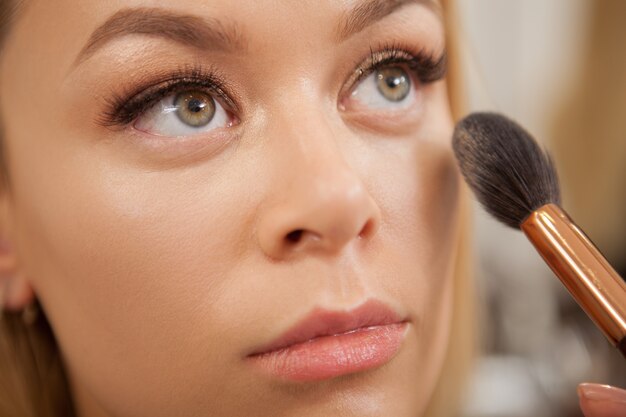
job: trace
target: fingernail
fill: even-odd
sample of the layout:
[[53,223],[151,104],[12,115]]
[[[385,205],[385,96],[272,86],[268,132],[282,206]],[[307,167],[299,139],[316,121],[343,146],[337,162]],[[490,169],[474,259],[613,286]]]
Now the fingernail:
[[591,401],[596,401],[609,402],[621,404],[626,404],[626,391],[624,390],[607,385],[587,383],[583,383],[578,386],[578,393],[579,397]]

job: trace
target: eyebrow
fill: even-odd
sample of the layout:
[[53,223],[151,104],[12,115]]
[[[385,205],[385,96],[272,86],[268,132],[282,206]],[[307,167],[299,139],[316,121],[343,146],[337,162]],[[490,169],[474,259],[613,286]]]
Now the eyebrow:
[[347,12],[339,24],[336,29],[336,38],[339,43],[362,31],[369,26],[391,14],[403,7],[410,4],[418,4],[426,6],[440,15],[441,11],[439,4],[434,0],[368,0],[358,3],[354,8]]
[[93,32],[86,44],[77,56],[74,65],[78,65],[92,55],[105,44],[116,38],[131,34],[141,34],[161,37],[204,50],[245,50],[247,43],[236,23],[225,23],[219,20],[210,18],[203,18],[193,15],[183,14],[158,8],[139,7],[141,8],[126,8],[118,11],[109,18]]
[[[141,34],[165,38],[203,50],[211,50],[227,51],[231,50],[244,51],[247,47],[247,41],[238,25],[233,22],[226,23],[214,18],[202,18],[198,16],[180,13],[159,8],[148,7],[123,8],[110,17],[94,31],[85,45],[76,57],[73,67],[86,60],[107,43],[115,39],[131,34]],[[337,41],[343,41],[408,4],[421,4],[439,12],[439,7],[436,0],[366,0],[361,2],[343,16],[336,29]]]

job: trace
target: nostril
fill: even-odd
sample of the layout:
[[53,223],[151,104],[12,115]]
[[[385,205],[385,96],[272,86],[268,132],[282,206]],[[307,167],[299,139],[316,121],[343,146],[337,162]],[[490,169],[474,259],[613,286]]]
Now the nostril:
[[376,227],[376,222],[371,219],[364,224],[364,225],[358,235],[359,238],[366,238],[373,234],[374,234]]
[[293,244],[298,243],[301,239],[304,231],[302,229],[298,229],[291,232],[286,235],[286,240]]

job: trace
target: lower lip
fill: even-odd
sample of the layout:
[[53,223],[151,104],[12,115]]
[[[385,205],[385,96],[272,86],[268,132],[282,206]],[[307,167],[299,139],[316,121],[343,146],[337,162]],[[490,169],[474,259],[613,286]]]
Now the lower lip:
[[269,374],[293,381],[311,381],[322,380],[379,367],[388,362],[395,356],[400,348],[406,332],[407,322],[386,325],[367,327],[335,335],[319,337],[281,349],[265,353],[254,355],[248,358],[257,366]]

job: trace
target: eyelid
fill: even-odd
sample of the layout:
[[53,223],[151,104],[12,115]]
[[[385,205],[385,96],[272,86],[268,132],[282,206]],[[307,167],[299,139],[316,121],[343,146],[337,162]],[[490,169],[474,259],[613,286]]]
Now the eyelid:
[[206,69],[199,66],[180,68],[163,76],[156,76],[152,80],[141,84],[130,91],[120,94],[113,94],[112,98],[108,99],[108,110],[104,112],[98,121],[99,124],[108,127],[118,126],[123,127],[129,125],[151,107],[155,105],[161,100],[171,95],[192,89],[204,91],[213,96],[215,100],[226,106],[228,111],[239,112],[239,107],[226,88],[222,78],[214,69]]
[[[111,128],[116,126],[123,128],[129,125],[152,106],[172,94],[192,89],[208,92],[230,112],[240,113],[240,109],[233,97],[238,97],[227,89],[228,82],[224,82],[225,77],[213,68],[205,69],[199,65],[184,67],[172,72],[154,76],[146,82],[140,83],[140,86],[121,94],[113,93],[108,101],[108,109],[102,113],[96,123]],[[363,79],[379,68],[393,64],[405,64],[421,83],[427,83],[438,80],[445,75],[446,65],[446,54],[444,50],[438,57],[433,53],[422,49],[412,52],[414,48],[404,47],[394,44],[384,44],[375,50],[370,47],[370,55],[358,65],[344,85],[350,92]]]
[[410,49],[393,44],[386,44],[374,50],[371,46],[369,56],[358,65],[345,84],[347,87],[348,92],[352,91],[358,83],[375,71],[383,67],[394,64],[406,64],[415,75],[419,81],[425,84],[436,81],[444,77],[447,69],[447,55],[445,50],[438,55],[428,52],[424,49],[420,49],[412,53]]

